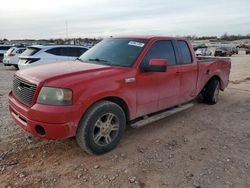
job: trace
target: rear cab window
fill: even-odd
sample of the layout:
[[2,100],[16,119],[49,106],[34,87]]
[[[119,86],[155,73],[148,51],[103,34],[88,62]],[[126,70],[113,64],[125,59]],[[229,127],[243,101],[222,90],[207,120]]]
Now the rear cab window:
[[178,40],[177,43],[178,48],[179,52],[179,53],[181,56],[182,61],[179,63],[184,64],[191,64],[193,61],[191,52],[189,47],[186,41],[180,40]]
[[172,65],[176,65],[176,58],[174,48],[171,40],[159,40],[161,41],[156,41],[150,48],[146,55],[145,55],[143,60],[141,64],[141,67],[142,69],[147,67],[149,65],[149,61],[152,59],[165,59],[168,61],[168,65],[170,66]]

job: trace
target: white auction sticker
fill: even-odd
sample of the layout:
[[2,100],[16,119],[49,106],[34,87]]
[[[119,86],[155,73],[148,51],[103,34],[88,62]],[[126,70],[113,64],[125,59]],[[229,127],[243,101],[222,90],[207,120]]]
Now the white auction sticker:
[[127,44],[130,45],[139,47],[143,47],[145,44],[140,42],[132,41],[131,41]]

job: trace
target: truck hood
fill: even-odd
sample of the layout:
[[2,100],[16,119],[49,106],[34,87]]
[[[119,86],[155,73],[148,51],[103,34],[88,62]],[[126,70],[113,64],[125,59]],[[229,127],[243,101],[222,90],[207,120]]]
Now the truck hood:
[[81,73],[90,72],[103,71],[105,70],[114,68],[114,67],[103,65],[94,64],[75,61],[66,61],[68,62],[52,63],[53,64],[40,65],[24,69],[17,72],[16,75],[28,80],[31,80],[38,83],[51,79],[58,78]]

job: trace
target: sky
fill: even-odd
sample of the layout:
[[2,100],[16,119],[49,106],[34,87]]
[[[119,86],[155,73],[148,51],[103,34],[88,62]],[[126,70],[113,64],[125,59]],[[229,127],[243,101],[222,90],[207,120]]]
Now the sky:
[[250,0],[159,0],[65,0],[2,0],[0,8],[0,38],[15,39],[48,39],[52,38],[99,37],[126,35],[151,35],[180,36],[186,35],[209,36],[220,36],[226,32],[229,34],[250,34]]

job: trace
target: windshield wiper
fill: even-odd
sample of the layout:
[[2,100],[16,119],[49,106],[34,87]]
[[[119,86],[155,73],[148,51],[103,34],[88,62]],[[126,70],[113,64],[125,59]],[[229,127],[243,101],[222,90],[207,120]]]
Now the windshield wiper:
[[88,59],[88,61],[92,61],[101,62],[108,62],[108,61],[103,59],[97,58],[93,59]]
[[83,62],[85,62],[83,60],[77,57],[76,60]]

